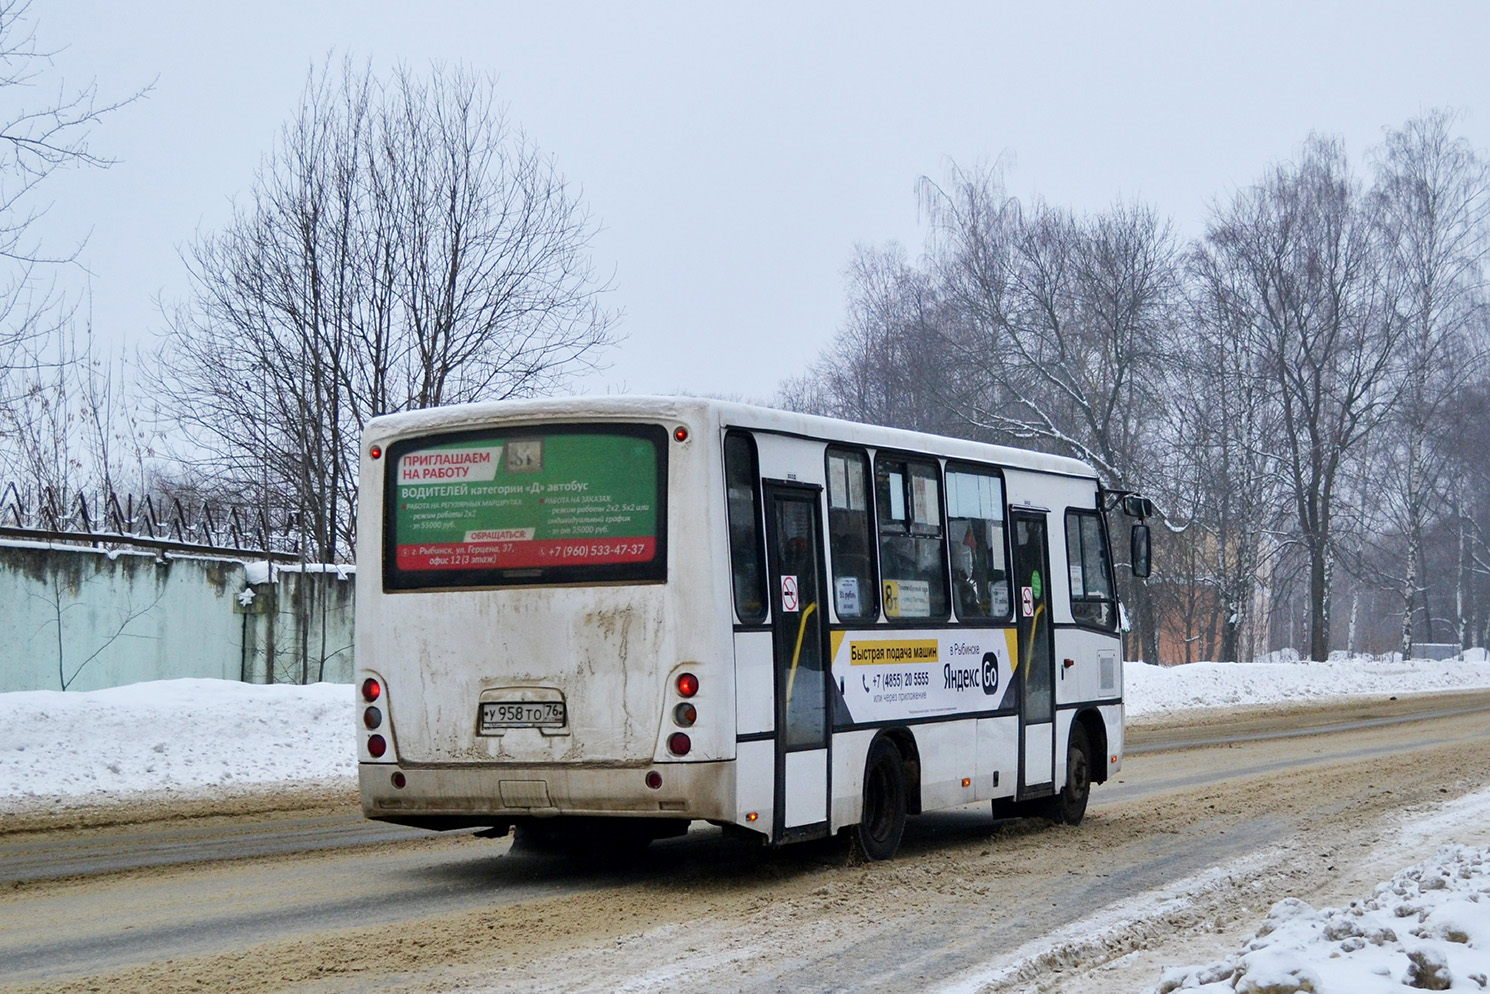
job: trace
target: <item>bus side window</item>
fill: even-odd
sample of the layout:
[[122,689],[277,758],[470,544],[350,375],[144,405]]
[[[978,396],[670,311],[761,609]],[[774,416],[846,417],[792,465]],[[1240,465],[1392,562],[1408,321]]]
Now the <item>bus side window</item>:
[[1066,541],[1072,615],[1076,623],[1112,630],[1115,626],[1116,613],[1109,554],[1100,518],[1096,511],[1072,509],[1066,512]]
[[833,598],[836,615],[843,620],[864,620],[877,618],[878,612],[878,595],[874,579],[869,498],[869,468],[867,458],[862,452],[831,449],[827,451],[828,484],[828,528],[833,580]]
[[1003,620],[1008,618],[1011,605],[1010,577],[1007,570],[1002,478],[992,472],[949,468],[947,473],[948,535],[956,613],[960,619]]
[[729,539],[735,609],[742,623],[762,622],[766,616],[766,576],[763,546],[760,537],[761,518],[756,451],[753,438],[749,434],[731,433],[726,436],[724,447]]
[[946,554],[943,536],[938,464],[881,456],[876,461],[876,485],[882,601],[886,618],[945,618],[948,613]]

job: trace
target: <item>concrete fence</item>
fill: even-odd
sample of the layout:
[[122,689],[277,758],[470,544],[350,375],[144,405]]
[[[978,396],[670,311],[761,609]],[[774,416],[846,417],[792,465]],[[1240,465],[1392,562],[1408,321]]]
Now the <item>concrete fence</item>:
[[0,690],[92,690],[142,681],[188,677],[222,678],[260,683],[351,682],[353,675],[353,567],[277,566],[233,560],[119,551],[16,541],[0,544]]

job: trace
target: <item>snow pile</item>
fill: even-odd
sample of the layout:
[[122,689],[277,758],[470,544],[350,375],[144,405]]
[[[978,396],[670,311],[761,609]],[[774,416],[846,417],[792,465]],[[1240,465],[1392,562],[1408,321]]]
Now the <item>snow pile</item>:
[[182,679],[144,683],[86,693],[41,691],[0,694],[0,812],[33,809],[51,802],[95,803],[129,799],[145,792],[201,796],[269,783],[345,781],[355,776],[354,693],[349,685],[267,686],[208,679]]
[[1131,661],[1124,664],[1124,693],[1128,717],[1175,710],[1289,702],[1361,694],[1396,694],[1490,687],[1490,664],[1483,649],[1468,651],[1459,658],[1446,660],[1403,660],[1398,656],[1337,656],[1325,662],[1196,663],[1171,667],[1152,666]]
[[1371,994],[1412,989],[1439,990],[1483,990],[1490,981],[1490,849],[1445,845],[1431,858],[1396,874],[1391,881],[1378,885],[1372,897],[1343,908],[1316,910],[1300,899],[1289,898],[1274,905],[1258,933],[1239,954],[1208,965],[1173,968],[1165,972],[1155,994],[1179,991],[1283,994],[1306,990],[1318,994]]

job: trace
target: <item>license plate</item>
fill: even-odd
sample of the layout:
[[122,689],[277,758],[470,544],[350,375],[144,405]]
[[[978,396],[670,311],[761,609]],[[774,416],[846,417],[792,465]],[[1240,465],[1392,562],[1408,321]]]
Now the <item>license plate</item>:
[[565,703],[561,701],[539,701],[535,702],[485,702],[481,704],[480,717],[480,731],[484,734],[515,727],[562,727],[566,720]]

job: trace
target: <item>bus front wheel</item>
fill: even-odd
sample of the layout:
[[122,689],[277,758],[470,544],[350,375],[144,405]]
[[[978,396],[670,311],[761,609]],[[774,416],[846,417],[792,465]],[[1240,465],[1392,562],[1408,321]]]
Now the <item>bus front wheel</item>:
[[854,836],[859,849],[868,860],[890,859],[897,851],[903,835],[907,814],[906,788],[903,761],[898,749],[888,739],[879,739],[872,746],[867,757],[862,798],[863,804],[861,819]]
[[1087,733],[1081,724],[1073,724],[1069,738],[1066,781],[1062,790],[1051,800],[1048,815],[1051,820],[1059,824],[1077,825],[1082,821],[1089,799],[1091,784],[1091,753]]

